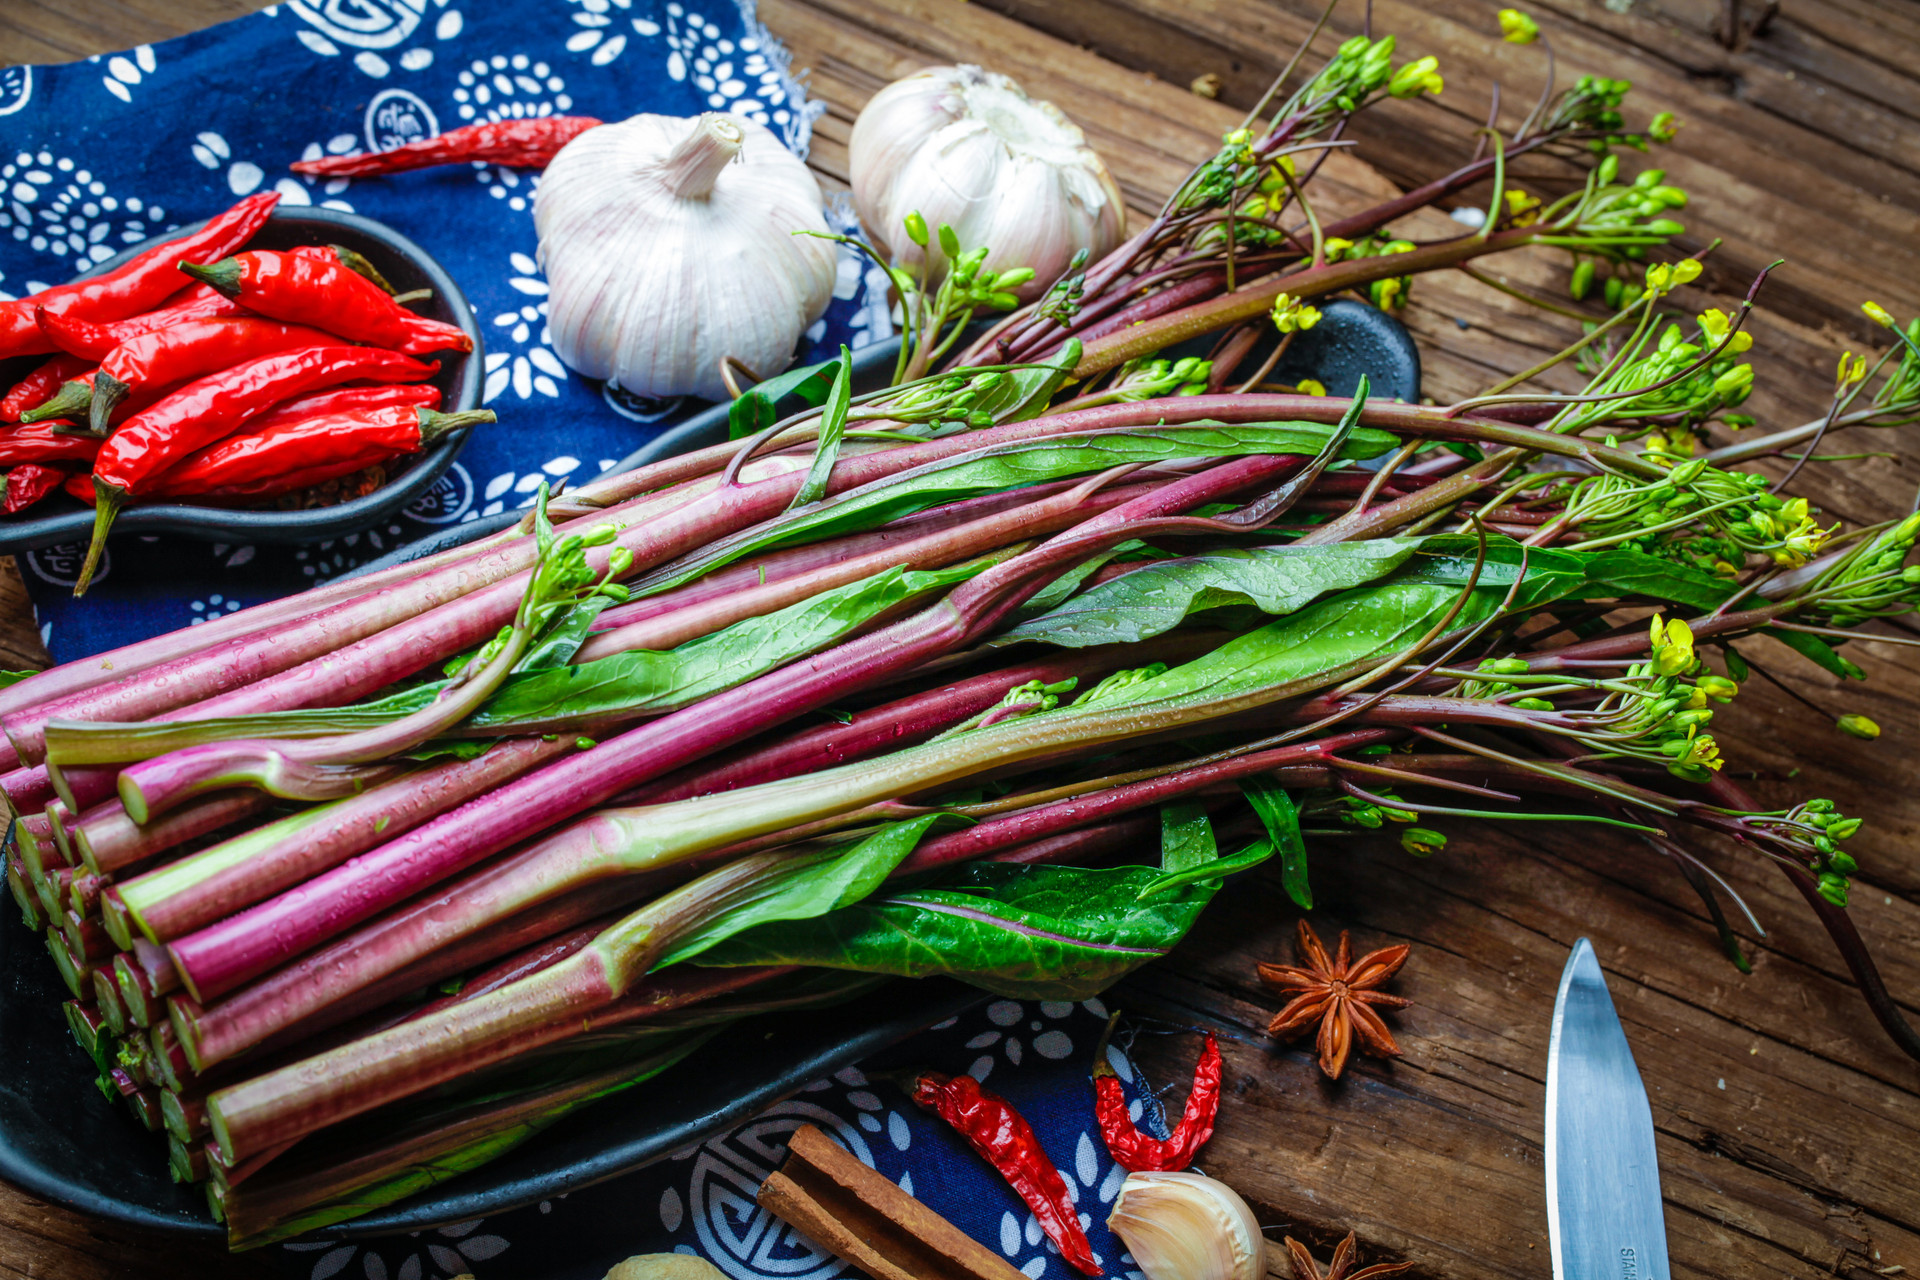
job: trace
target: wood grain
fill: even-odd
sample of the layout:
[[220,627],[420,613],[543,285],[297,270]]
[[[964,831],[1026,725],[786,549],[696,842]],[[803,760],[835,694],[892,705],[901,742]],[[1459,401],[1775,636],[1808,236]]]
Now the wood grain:
[[[1581,934],[1595,941],[1654,1103],[1676,1276],[1872,1277],[1920,1271],[1920,1072],[1878,1035],[1825,936],[1778,873],[1726,847],[1707,852],[1768,930],[1741,929],[1754,973],[1733,971],[1679,875],[1626,838],[1542,826],[1519,832],[1454,823],[1446,852],[1416,861],[1388,838],[1359,838],[1315,854],[1316,923],[1324,935],[1349,927],[1363,948],[1406,939],[1415,950],[1395,989],[1417,1002],[1395,1021],[1404,1056],[1391,1064],[1362,1058],[1337,1085],[1322,1080],[1304,1047],[1273,1045],[1262,1032],[1274,1002],[1252,977],[1258,960],[1291,957],[1295,910],[1270,875],[1223,895],[1185,946],[1113,995],[1150,1029],[1206,1022],[1226,1030],[1228,1099],[1204,1165],[1242,1191],[1267,1221],[1327,1252],[1351,1228],[1366,1260],[1411,1260],[1422,1278],[1547,1275],[1541,1148],[1546,1040],[1553,993],[1568,947]],[[1907,315],[1920,308],[1920,84],[1908,64],[1920,40],[1920,8],[1894,0],[1791,0],[1736,50],[1724,44],[1725,0],[1638,0],[1620,12],[1582,0],[1544,0],[1533,7],[1568,76],[1591,72],[1634,80],[1636,111],[1677,110],[1689,124],[1658,161],[1696,198],[1685,214],[1693,242],[1724,241],[1691,304],[1725,306],[1759,267],[1786,253],[1754,324],[1761,384],[1750,406],[1771,427],[1807,420],[1821,411],[1838,351],[1878,343],[1856,307],[1870,296]],[[1318,13],[1312,0],[765,0],[760,11],[828,110],[816,127],[812,163],[830,188],[846,185],[846,139],[861,103],[888,80],[929,62],[974,61],[1011,74],[1079,120],[1114,171],[1136,216],[1146,216],[1257,96]],[[1753,660],[1828,712],[1864,711],[1888,730],[1871,746],[1838,737],[1815,711],[1756,681],[1715,723],[1768,802],[1819,793],[1864,817],[1854,915],[1897,994],[1920,998],[1920,798],[1914,786],[1920,683],[1912,655],[1888,646],[1854,646],[1870,682],[1844,684],[1760,641]],[[1438,53],[1449,84],[1439,104],[1394,104],[1357,127],[1358,154],[1328,163],[1318,198],[1330,212],[1359,207],[1463,154],[1498,78],[1509,104],[1529,103],[1541,84],[1540,52],[1493,41],[1495,0],[1374,0],[1375,30],[1399,33],[1403,54]],[[1444,402],[1530,364],[1568,340],[1566,323],[1453,275],[1420,280],[1407,316],[1425,351],[1427,391]],[[0,61],[73,57],[159,37],[254,7],[245,0],[15,0],[0,10]],[[126,1240],[0,1187],[0,1257],[27,1275],[130,1275]],[[1834,517],[1863,522],[1908,509],[1917,477],[1911,462],[1877,460],[1817,470],[1810,482]],[[1192,1036],[1144,1034],[1133,1047],[1155,1079],[1184,1078],[1194,1049]],[[38,644],[14,579],[0,573],[0,646],[18,655]],[[1541,253],[1496,262],[1493,273],[1522,288],[1557,294],[1565,268]],[[1206,71],[1223,77],[1221,101],[1194,98],[1183,86]],[[1357,30],[1357,5],[1334,16],[1336,36]],[[1431,213],[1404,226],[1415,235],[1449,225]],[[209,1259],[200,1276],[252,1274]]]

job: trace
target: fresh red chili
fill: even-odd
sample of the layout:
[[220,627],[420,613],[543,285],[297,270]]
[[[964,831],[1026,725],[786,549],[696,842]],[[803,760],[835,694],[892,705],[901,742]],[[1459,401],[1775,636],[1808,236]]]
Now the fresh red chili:
[[180,293],[164,307],[126,320],[97,322],[56,314],[39,307],[37,317],[42,331],[57,348],[96,363],[123,343],[131,339],[187,320],[249,314],[240,305],[203,283],[195,283]]
[[[1106,1146],[1117,1164],[1131,1171],[1181,1171],[1191,1166],[1196,1153],[1212,1136],[1220,1098],[1222,1062],[1215,1034],[1208,1032],[1182,1116],[1170,1139],[1160,1140],[1141,1132],[1131,1117],[1121,1083],[1105,1057],[1106,1035],[1095,1052],[1093,1071],[1096,1097],[1096,1115]],[[1108,1036],[1114,1025],[1109,1021]]]
[[247,421],[245,429],[249,436],[288,424],[337,413],[401,406],[436,409],[440,406],[441,394],[438,388],[429,383],[345,387],[312,393],[286,401]]
[[266,356],[190,383],[122,424],[105,443],[95,461],[93,480],[99,497],[92,543],[75,587],[75,596],[84,594],[116,511],[132,497],[144,494],[155,479],[195,451],[232,433],[250,418],[293,396],[351,381],[412,382],[430,378],[438,367],[394,352],[370,348],[337,346],[309,348]]
[[339,339],[318,329],[255,317],[228,317],[189,320],[131,339],[105,356],[91,386],[89,416],[95,434],[104,434],[112,409],[131,392],[149,391],[201,377],[277,352],[339,345]]
[[60,461],[89,462],[98,453],[101,442],[88,436],[57,431],[50,422],[0,428],[0,468],[25,463],[40,463]]
[[93,427],[91,416],[95,383],[101,370],[92,369],[65,383],[56,395],[22,416],[22,423],[52,422],[64,431],[100,439],[105,438],[108,426],[124,421],[154,404],[174,385],[165,383],[139,388],[109,409],[106,426]]
[[298,174],[332,177],[367,177],[406,171],[438,165],[476,161],[513,167],[544,168],[571,139],[602,122],[590,117],[554,116],[478,123],[382,151],[296,162],[289,167]]
[[92,320],[119,320],[151,311],[190,283],[178,270],[182,258],[193,261],[223,258],[245,244],[266,220],[278,198],[277,192],[265,192],[250,196],[211,220],[199,230],[150,249],[109,273],[41,291],[24,299],[0,303],[0,358],[54,350],[37,323],[35,308]]
[[1104,1275],[1095,1259],[1065,1180],[1042,1148],[1030,1125],[1006,1100],[983,1090],[971,1076],[952,1077],[927,1071],[914,1078],[913,1100],[946,1120],[1021,1196],[1068,1263],[1089,1276]]
[[0,507],[8,516],[27,509],[61,486],[69,473],[64,469],[37,463],[25,463],[11,468],[6,473],[4,502]]
[[183,269],[263,316],[321,328],[347,339],[415,354],[441,350],[471,351],[472,341],[456,326],[422,317],[404,309],[377,286],[337,261],[280,251],[250,251],[205,265],[182,263]]
[[94,362],[71,355],[57,355],[38,366],[0,399],[0,422],[18,422],[22,414],[34,410],[56,394],[65,382],[91,369]]
[[410,405],[342,411],[277,423],[228,438],[169,470],[154,483],[152,493],[162,496],[266,497],[309,487],[423,449],[458,429],[496,420],[490,409],[448,414]]

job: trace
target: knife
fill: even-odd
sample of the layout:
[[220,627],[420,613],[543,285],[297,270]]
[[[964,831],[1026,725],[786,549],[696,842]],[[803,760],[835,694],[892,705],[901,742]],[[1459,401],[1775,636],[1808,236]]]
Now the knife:
[[1550,1248],[1554,1280],[1670,1280],[1654,1129],[1649,1101],[1591,944],[1583,937],[1576,942],[1563,971],[1553,1014],[1547,1075],[1545,1157]]

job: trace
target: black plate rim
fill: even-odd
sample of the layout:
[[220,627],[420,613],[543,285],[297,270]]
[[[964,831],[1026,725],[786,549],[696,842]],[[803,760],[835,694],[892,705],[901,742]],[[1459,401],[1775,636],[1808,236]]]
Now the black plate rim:
[[[369,529],[425,494],[456,459],[473,428],[456,431],[418,457],[405,471],[371,494],[332,506],[296,511],[239,510],[190,504],[158,504],[129,507],[116,518],[114,535],[171,534],[220,543],[299,543],[324,541]],[[474,343],[473,352],[437,355],[444,367],[452,365],[455,392],[444,407],[450,412],[479,408],[484,384],[484,340],[476,315],[461,289],[444,267],[414,241],[386,224],[360,214],[314,205],[280,205],[272,211],[268,221],[342,228],[367,237],[408,262],[428,278],[451,323],[458,325]],[[0,554],[17,553],[88,540],[93,525],[93,512],[83,509],[42,516],[0,518]],[[73,278],[87,279],[112,270],[140,252],[199,230],[207,219],[153,236]]]

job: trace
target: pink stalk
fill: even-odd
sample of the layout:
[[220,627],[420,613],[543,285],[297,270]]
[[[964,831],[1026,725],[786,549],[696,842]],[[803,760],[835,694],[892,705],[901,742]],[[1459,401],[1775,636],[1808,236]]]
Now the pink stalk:
[[29,873],[37,880],[47,870],[68,864],[52,833],[50,821],[43,811],[24,815],[14,820],[14,836]]
[[[188,995],[171,1000],[171,1025],[200,1070],[257,1047],[262,1051],[299,1042],[322,1030],[381,1007],[405,994],[498,958],[658,893],[667,882],[658,876],[596,882],[516,912],[489,926],[457,936],[442,923],[459,914],[457,893],[444,891],[421,898],[204,1009]],[[363,984],[316,981],[328,966],[358,965]],[[377,968],[359,962],[363,948],[396,961]],[[432,938],[442,945],[409,946],[415,938]]]
[[[591,948],[509,987],[457,1005],[438,1016],[411,1021],[332,1051],[211,1094],[207,1104],[215,1138],[229,1163],[490,1065],[590,1030],[631,1023],[761,983],[768,974],[764,969],[678,971],[638,984],[610,1000],[601,998],[609,983],[595,962],[599,954]],[[514,1018],[523,990],[536,984],[582,1009],[585,1018]],[[409,1058],[416,1043],[426,1070],[392,1072],[392,1061]]]
[[337,865],[523,773],[576,748],[572,738],[535,738],[504,740],[473,760],[443,760],[352,797],[310,809],[249,831],[119,885],[121,899],[145,936],[156,941],[167,941],[214,922]]
[[1169,483],[977,576],[924,612],[655,720],[507,785],[286,894],[174,942],[173,953],[189,987],[209,998],[226,992],[475,862],[662,774],[976,640],[1072,564],[1158,520],[1296,470],[1301,458],[1252,455],[1226,462],[1190,478]]
[[1082,498],[1071,485],[1061,485],[1049,496],[1020,491],[1027,500],[1018,507],[838,560],[782,580],[740,588],[730,595],[595,635],[581,648],[577,660],[582,662],[631,650],[667,650],[743,619],[767,614],[825,591],[900,565],[915,570],[940,569],[1021,539],[1053,534],[1150,492],[1151,484],[1110,488]]
[[23,766],[0,776],[0,795],[7,807],[7,817],[42,813],[47,802],[57,797],[46,768]]
[[237,791],[201,797],[144,826],[133,822],[118,799],[105,801],[82,813],[71,830],[78,857],[94,872],[111,877],[178,846],[259,813],[272,805],[271,797],[252,791]]
[[[267,627],[157,665],[119,681],[33,706],[0,718],[0,725],[25,760],[37,763],[45,756],[45,725],[51,719],[109,721],[192,718],[349,701],[456,651],[492,633],[512,609],[488,626],[462,631],[447,625],[472,598],[509,599],[516,607],[538,550],[529,536],[369,592],[359,593],[318,610],[308,609]],[[377,665],[366,662],[367,650],[379,651],[383,633],[424,617],[462,637],[453,647],[408,663],[404,648]],[[566,527],[570,533],[601,522],[633,519],[641,526],[694,500],[674,494],[637,503],[633,511],[609,512]],[[319,674],[345,655],[356,669],[331,682]],[[255,706],[267,688],[283,699]],[[306,694],[306,701],[284,702],[290,688]]]
[[620,794],[614,802],[622,806],[663,803],[722,792],[828,768],[916,744],[992,708],[1013,688],[1035,680],[1049,685],[1073,676],[1081,693],[1113,671],[1158,661],[1175,664],[1195,658],[1218,643],[1217,637],[1176,632],[1137,644],[1106,646],[1066,653],[964,679],[852,714],[848,723],[833,723],[804,730],[770,744],[728,753]]

